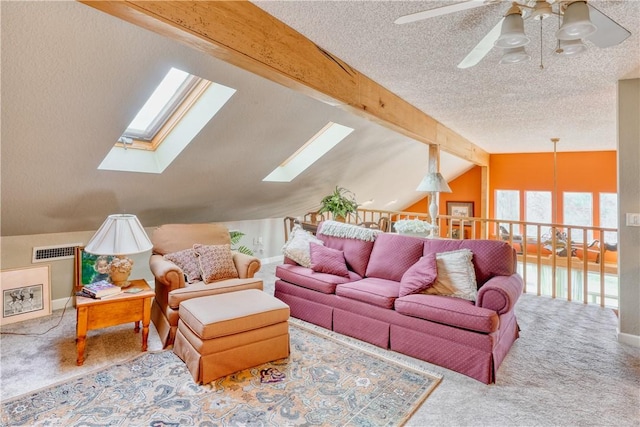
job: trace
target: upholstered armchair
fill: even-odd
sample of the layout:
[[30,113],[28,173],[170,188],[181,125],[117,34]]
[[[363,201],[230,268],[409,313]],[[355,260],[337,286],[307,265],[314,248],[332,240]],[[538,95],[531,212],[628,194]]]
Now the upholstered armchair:
[[153,247],[150,259],[150,268],[155,278],[155,296],[151,314],[153,322],[165,347],[173,345],[179,317],[178,310],[180,302],[193,298],[247,289],[264,289],[262,280],[254,278],[255,273],[262,267],[258,258],[230,250],[230,236],[227,228],[219,224],[166,224],[155,229],[151,237]]

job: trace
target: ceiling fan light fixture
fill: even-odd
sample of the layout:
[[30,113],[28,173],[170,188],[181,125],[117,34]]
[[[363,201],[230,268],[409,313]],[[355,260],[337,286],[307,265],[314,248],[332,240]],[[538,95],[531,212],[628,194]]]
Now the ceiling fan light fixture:
[[590,21],[589,12],[589,7],[585,1],[576,1],[569,4],[564,12],[563,23],[556,33],[556,37],[561,40],[573,40],[582,39],[587,37],[595,32],[598,28]]
[[532,12],[531,13],[531,17],[535,20],[540,20],[545,19],[552,15],[553,13],[551,4],[545,0],[537,0]]
[[556,51],[557,54],[563,56],[575,56],[587,50],[586,45],[579,38],[578,40],[559,40],[559,47]]
[[502,64],[510,64],[522,62],[530,60],[531,56],[528,54],[523,46],[513,48],[508,48],[504,49],[503,55],[499,63]]
[[495,42],[495,46],[503,48],[513,48],[523,46],[529,43],[530,39],[524,34],[524,21],[518,8],[518,12],[509,14],[504,19],[501,29],[501,34]]

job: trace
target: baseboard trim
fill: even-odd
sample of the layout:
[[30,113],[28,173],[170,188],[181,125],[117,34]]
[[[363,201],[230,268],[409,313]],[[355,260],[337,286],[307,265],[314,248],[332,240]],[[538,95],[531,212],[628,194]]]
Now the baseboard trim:
[[260,259],[262,265],[263,264],[268,264],[278,262],[283,262],[284,260],[284,256],[282,255],[277,256]]
[[640,336],[623,333],[621,333],[618,329],[617,335],[618,341],[621,343],[633,346],[634,347],[640,347]]

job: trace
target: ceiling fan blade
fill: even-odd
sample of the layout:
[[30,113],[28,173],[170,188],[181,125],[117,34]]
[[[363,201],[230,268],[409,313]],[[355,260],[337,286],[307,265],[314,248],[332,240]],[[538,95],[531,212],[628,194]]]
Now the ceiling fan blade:
[[451,5],[415,13],[399,17],[393,22],[396,24],[404,24],[438,16],[453,13],[478,7],[483,6],[486,4],[485,0],[467,0],[467,1]]
[[494,46],[495,41],[497,40],[501,32],[501,28],[504,18],[502,18],[473,49],[457,66],[458,68],[465,69],[476,65],[485,57]]
[[600,48],[607,48],[621,43],[628,38],[631,34],[630,32],[589,3],[587,3],[589,7],[589,14],[591,22],[597,27],[597,31],[588,37],[586,38]]

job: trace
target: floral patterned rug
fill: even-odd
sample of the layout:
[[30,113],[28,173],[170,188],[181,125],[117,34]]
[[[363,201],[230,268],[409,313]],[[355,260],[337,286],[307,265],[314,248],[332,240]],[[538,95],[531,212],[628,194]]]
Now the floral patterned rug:
[[398,358],[385,357],[393,354],[291,318],[290,327],[291,357],[245,370],[202,386],[196,385],[182,361],[171,351],[143,353],[134,359],[34,392],[2,402],[1,426],[29,425],[68,426],[108,425],[113,426],[344,426],[394,426],[404,424],[440,382],[441,377]]

